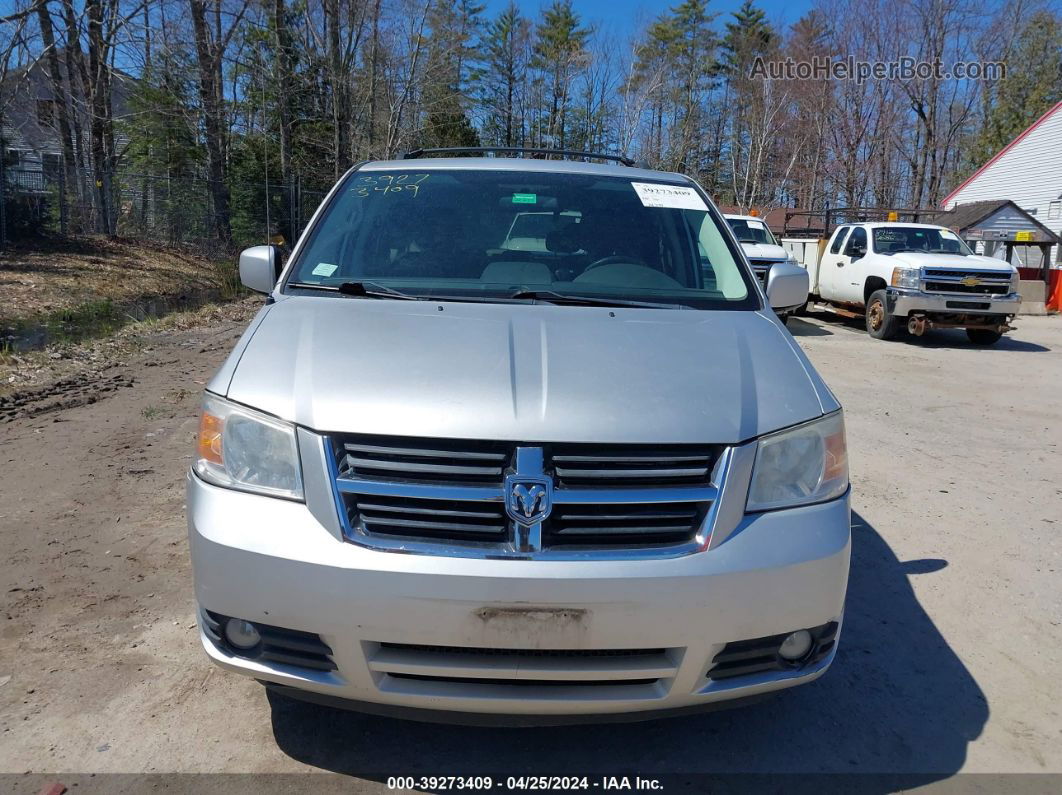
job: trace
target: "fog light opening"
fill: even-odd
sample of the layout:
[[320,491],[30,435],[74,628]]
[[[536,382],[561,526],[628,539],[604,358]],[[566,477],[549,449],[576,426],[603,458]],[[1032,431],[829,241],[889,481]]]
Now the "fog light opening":
[[235,618],[229,618],[225,625],[225,638],[233,647],[242,651],[247,651],[257,646],[262,638],[253,623],[244,620]]
[[785,637],[778,650],[779,655],[784,659],[790,662],[798,662],[807,657],[812,648],[813,642],[811,634],[806,630],[802,629],[794,632]]

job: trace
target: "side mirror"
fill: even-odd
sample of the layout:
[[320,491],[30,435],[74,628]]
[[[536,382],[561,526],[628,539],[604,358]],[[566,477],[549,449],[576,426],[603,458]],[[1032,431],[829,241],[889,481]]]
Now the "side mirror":
[[279,258],[275,246],[269,245],[261,245],[248,248],[242,251],[239,258],[239,270],[241,282],[250,289],[256,292],[269,294],[277,282]]
[[778,310],[783,310],[801,306],[807,301],[810,288],[809,273],[803,268],[786,262],[773,264],[768,273],[766,292],[771,307]]

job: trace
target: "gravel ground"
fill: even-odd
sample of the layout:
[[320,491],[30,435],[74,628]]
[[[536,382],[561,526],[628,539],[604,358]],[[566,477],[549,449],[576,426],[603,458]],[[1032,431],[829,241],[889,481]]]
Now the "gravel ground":
[[[241,331],[246,313],[213,314],[203,326],[155,329],[113,362],[92,359],[91,378],[63,369],[57,383],[8,394],[0,406],[0,527],[5,554],[0,570],[0,772],[49,774],[66,781],[78,773],[259,772],[337,771],[364,780],[356,789],[379,790],[388,775],[640,772],[646,775],[715,772],[916,774],[908,783],[943,782],[957,772],[1062,774],[1062,510],[1062,317],[1022,317],[1017,331],[989,350],[970,347],[961,331],[894,343],[873,342],[854,324],[823,314],[794,322],[792,330],[846,408],[854,495],[854,554],[844,634],[833,669],[818,682],[744,709],[640,724],[524,730],[453,728],[401,722],[268,699],[262,687],[211,667],[198,645],[183,516],[183,479],[192,448],[199,391]],[[0,780],[0,787],[35,792],[42,778]],[[1036,791],[1062,780],[1033,779]]]

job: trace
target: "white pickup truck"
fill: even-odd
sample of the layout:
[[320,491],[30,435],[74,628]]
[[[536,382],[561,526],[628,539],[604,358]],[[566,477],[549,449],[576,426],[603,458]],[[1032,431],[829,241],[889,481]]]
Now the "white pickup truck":
[[930,328],[964,328],[971,342],[978,345],[992,345],[1008,330],[1020,304],[1017,269],[1000,260],[974,254],[955,232],[942,226],[901,222],[864,222],[839,225],[828,239],[782,238],[782,247],[809,271],[810,301],[865,313],[867,332],[876,339],[894,339],[905,326],[908,332],[919,337]]
[[[757,278],[766,287],[769,272],[772,266],[779,263],[800,264],[780,244],[762,218],[749,215],[726,214],[724,217],[741,246]],[[776,312],[783,323],[787,323],[795,310],[784,310]]]

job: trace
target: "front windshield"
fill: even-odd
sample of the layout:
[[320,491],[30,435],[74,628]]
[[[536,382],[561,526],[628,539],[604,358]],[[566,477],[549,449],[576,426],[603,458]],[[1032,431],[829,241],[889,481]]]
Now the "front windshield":
[[949,230],[929,227],[880,227],[873,230],[874,251],[883,254],[891,254],[909,251],[967,256],[973,253],[957,234]]
[[566,296],[632,300],[698,308],[759,308],[748,277],[728,246],[716,218],[694,187],[584,174],[433,168],[417,169],[414,163],[408,168],[356,171],[346,180],[318,220],[287,281],[287,287],[334,288],[346,282],[363,282],[417,296],[446,298],[505,299],[519,291],[548,291]]
[[758,220],[748,219],[728,218],[727,221],[740,243],[749,243],[777,245],[776,241],[766,224]]

